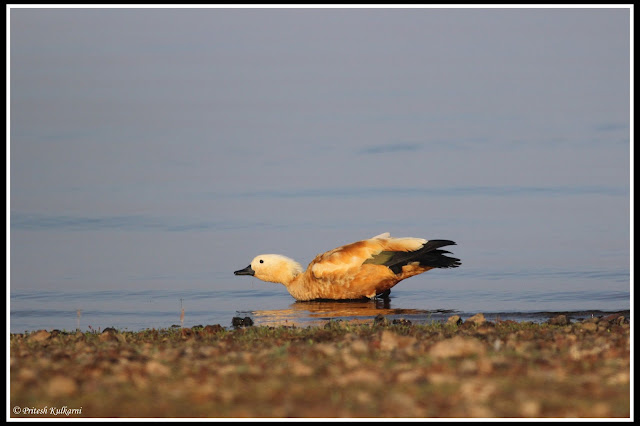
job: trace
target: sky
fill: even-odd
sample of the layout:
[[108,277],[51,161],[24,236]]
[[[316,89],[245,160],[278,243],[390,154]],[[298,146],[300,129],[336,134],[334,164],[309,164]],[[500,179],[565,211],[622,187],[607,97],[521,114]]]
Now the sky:
[[9,72],[9,177],[11,289],[79,289],[113,287],[242,286],[231,271],[245,267],[255,255],[266,252],[282,253],[305,263],[324,250],[389,231],[392,235],[452,239],[467,271],[570,269],[629,270],[631,151],[630,8],[170,8],[61,8],[14,8],[10,9]]

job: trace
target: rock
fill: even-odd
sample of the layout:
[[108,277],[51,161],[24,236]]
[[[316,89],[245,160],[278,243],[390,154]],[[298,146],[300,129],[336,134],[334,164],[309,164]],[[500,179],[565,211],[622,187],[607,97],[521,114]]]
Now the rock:
[[566,315],[562,314],[561,314],[549,319],[547,322],[550,326],[551,325],[565,326],[570,324],[570,321]]
[[580,328],[583,330],[592,332],[596,331],[598,327],[596,323],[591,322],[581,323]]
[[290,365],[290,371],[294,376],[303,377],[307,377],[312,375],[314,371],[313,368],[299,361],[295,360]]
[[482,313],[477,313],[479,314],[474,315],[466,320],[465,323],[471,323],[476,325],[480,325],[487,321]]
[[394,319],[392,322],[392,324],[396,325],[409,326],[412,324],[410,320],[402,319]]
[[118,341],[118,339],[115,333],[109,332],[105,331],[98,336],[98,338],[101,342],[105,342]]
[[486,348],[484,344],[478,340],[473,338],[464,338],[460,336],[455,336],[455,337],[437,342],[430,348],[429,353],[432,356],[436,358],[447,358],[467,356],[467,355],[482,354],[486,352]]
[[459,325],[463,322],[460,316],[458,315],[453,315],[448,318],[446,322],[447,325]]
[[154,376],[167,376],[170,371],[169,367],[155,360],[151,360],[146,364],[145,369],[148,374]]
[[396,379],[397,383],[409,383],[416,382],[422,380],[426,380],[426,378],[422,371],[418,370],[408,370],[406,371],[402,371],[397,374]]
[[397,348],[403,349],[415,344],[417,338],[410,336],[402,336],[387,330],[385,330],[381,333],[380,344],[380,349],[386,351],[391,351]]
[[538,401],[534,400],[523,401],[520,405],[520,412],[521,416],[526,417],[538,417],[541,411],[541,405]]
[[334,344],[326,343],[319,343],[314,345],[314,349],[319,352],[329,357],[333,356],[337,353],[337,349]]
[[389,326],[389,321],[386,319],[384,315],[380,314],[378,314],[374,319],[373,325]]
[[363,369],[358,369],[353,371],[346,374],[340,376],[335,379],[335,382],[339,385],[343,386],[354,383],[369,383],[371,384],[378,383],[380,379],[379,378],[375,370]]
[[50,395],[61,396],[68,396],[72,395],[77,392],[78,387],[74,379],[64,376],[54,376],[49,382],[47,386],[47,390]]
[[358,339],[360,340],[354,340],[351,344],[351,351],[357,354],[361,354],[366,353],[369,351],[369,345],[362,340]]
[[605,322],[605,321],[612,325],[614,324],[618,325],[622,325],[625,321],[625,317],[622,315],[616,314],[612,314],[601,318],[601,322]]
[[52,334],[45,330],[40,330],[33,333],[29,334],[28,339],[29,341],[34,342],[41,342],[46,340],[50,338]]
[[233,317],[232,320],[232,325],[235,327],[253,326],[253,320],[249,317],[248,316],[243,318],[239,317]]

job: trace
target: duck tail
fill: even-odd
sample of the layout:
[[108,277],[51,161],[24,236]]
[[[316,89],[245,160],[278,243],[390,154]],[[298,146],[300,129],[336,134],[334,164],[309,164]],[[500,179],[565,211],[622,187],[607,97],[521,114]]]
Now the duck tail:
[[448,251],[439,249],[441,247],[457,244],[455,242],[448,240],[429,240],[422,248],[414,252],[415,256],[411,261],[419,261],[420,265],[423,266],[437,268],[455,268],[461,265],[460,259],[452,257],[446,256],[446,254],[452,254]]
[[376,255],[364,262],[365,263],[377,264],[386,266],[396,274],[402,273],[402,267],[406,265],[418,262],[420,266],[431,268],[454,268],[460,266],[460,259],[451,257],[445,255],[452,253],[448,251],[439,249],[443,247],[457,244],[449,240],[428,240],[423,246],[416,250],[412,251],[384,251]]

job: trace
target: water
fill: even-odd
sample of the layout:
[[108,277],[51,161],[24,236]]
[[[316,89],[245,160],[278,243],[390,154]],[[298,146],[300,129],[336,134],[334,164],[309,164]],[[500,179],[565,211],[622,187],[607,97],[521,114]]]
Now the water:
[[[11,83],[9,159],[10,196],[8,306],[10,331],[115,327],[128,330],[178,326],[184,307],[184,326],[215,324],[230,326],[233,316],[249,316],[258,324],[315,324],[334,318],[369,321],[378,313],[423,322],[482,312],[490,318],[543,320],[554,312],[574,312],[576,316],[631,309],[633,282],[631,216],[630,39],[629,10],[482,10],[474,9],[374,10],[90,9],[29,8],[11,11]],[[454,240],[453,252],[463,265],[455,270],[431,271],[398,284],[389,303],[329,304],[296,303],[282,286],[232,275],[260,253],[282,253],[306,265],[319,253],[387,231],[396,236]]]
[[[444,320],[455,313],[464,319],[480,311],[490,320],[544,321],[560,312],[569,313],[570,317],[577,319],[609,312],[620,312],[629,316],[629,292],[624,290],[614,291],[596,288],[588,291],[565,291],[531,290],[526,292],[495,289],[467,291],[444,287],[431,290],[402,290],[402,282],[392,292],[392,297],[387,301],[339,302],[296,302],[280,285],[269,289],[201,291],[185,290],[181,291],[161,290],[133,291],[121,290],[65,292],[58,291],[28,292],[15,291],[11,293],[10,331],[16,333],[41,329],[80,330],[100,330],[110,326],[120,330],[136,331],[151,328],[166,328],[175,325],[191,326],[215,324],[231,327],[232,317],[251,317],[256,325],[289,325],[304,326],[321,325],[330,320],[345,320],[370,323],[376,316],[382,314],[390,320],[403,318],[418,324]],[[597,280],[616,279],[598,274]],[[185,313],[183,323],[179,318],[183,307]]]

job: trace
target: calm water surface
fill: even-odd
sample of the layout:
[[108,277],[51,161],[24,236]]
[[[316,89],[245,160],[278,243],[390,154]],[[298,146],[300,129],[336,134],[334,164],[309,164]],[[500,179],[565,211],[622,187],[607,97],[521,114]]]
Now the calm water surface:
[[[145,215],[93,217],[11,213],[12,262],[10,296],[10,332],[22,332],[40,329],[99,330],[108,327],[132,331],[145,329],[216,324],[231,327],[233,317],[251,317],[256,325],[317,325],[332,319],[370,321],[379,314],[420,323],[443,320],[456,313],[464,318],[480,312],[493,319],[544,321],[558,312],[570,312],[574,318],[631,310],[631,279],[628,225],[619,223],[614,227],[603,227],[598,216],[577,216],[587,224],[579,224],[573,219],[575,207],[612,200],[625,205],[624,189],[592,193],[579,188],[573,192],[565,189],[542,191],[478,188],[473,196],[468,188],[460,191],[434,191],[429,197],[440,203],[462,203],[453,216],[433,214],[425,225],[402,215],[396,220],[341,220],[328,211],[322,220],[266,223],[239,220],[229,222],[182,217],[154,217]],[[461,268],[430,271],[397,284],[387,304],[380,301],[358,302],[296,302],[280,284],[263,283],[252,277],[235,277],[232,271],[245,267],[258,253],[279,252],[307,264],[317,253],[389,230],[393,236],[413,236],[454,239],[458,244],[450,249],[462,262]],[[365,211],[373,200],[423,201],[424,194],[365,191],[358,196],[352,192],[344,202]],[[289,200],[289,194],[244,194],[226,201],[247,216],[252,215],[252,203],[263,198]],[[508,213],[494,214],[467,203],[478,196],[509,208]],[[291,194],[291,201],[301,209],[308,197],[313,205],[339,194]],[[553,216],[537,207],[541,202],[558,210]],[[179,319],[182,308],[185,312],[183,324]]]
[[[560,312],[570,312],[570,317],[579,318],[611,312],[622,312],[629,316],[629,292],[624,290],[611,290],[598,283],[592,290],[554,291],[544,288],[523,292],[519,290],[506,291],[499,288],[484,290],[457,290],[455,286],[426,290],[402,290],[402,282],[393,291],[390,301],[336,302],[296,302],[280,285],[265,289],[202,291],[172,291],[168,290],[138,291],[91,291],[67,292],[55,291],[33,292],[12,292],[10,331],[15,333],[40,329],[83,330],[99,330],[109,327],[132,331],[150,328],[164,328],[180,324],[181,307],[185,310],[183,326],[219,324],[229,328],[233,317],[251,317],[256,325],[295,325],[299,326],[320,325],[329,320],[345,320],[369,322],[380,313],[390,319],[403,318],[418,324],[445,320],[449,315],[457,314],[465,318],[481,311],[489,320],[508,319],[541,322]],[[621,277],[599,275],[595,278],[587,276],[583,279],[605,283]]]
[[[444,10],[335,10],[117,9],[109,10],[28,8],[11,12],[10,241],[10,272],[7,295],[10,330],[116,328],[131,330],[178,325],[184,308],[184,326],[219,324],[230,327],[233,316],[250,316],[256,324],[316,324],[332,319],[370,320],[378,314],[424,322],[482,312],[489,317],[543,320],[553,312],[631,311],[633,281],[631,231],[630,50],[629,10]],[[281,253],[307,265],[318,253],[386,232],[393,236],[454,240],[453,254],[463,262],[456,270],[430,271],[396,286],[388,303],[296,303],[283,286],[232,275],[261,253]]]

